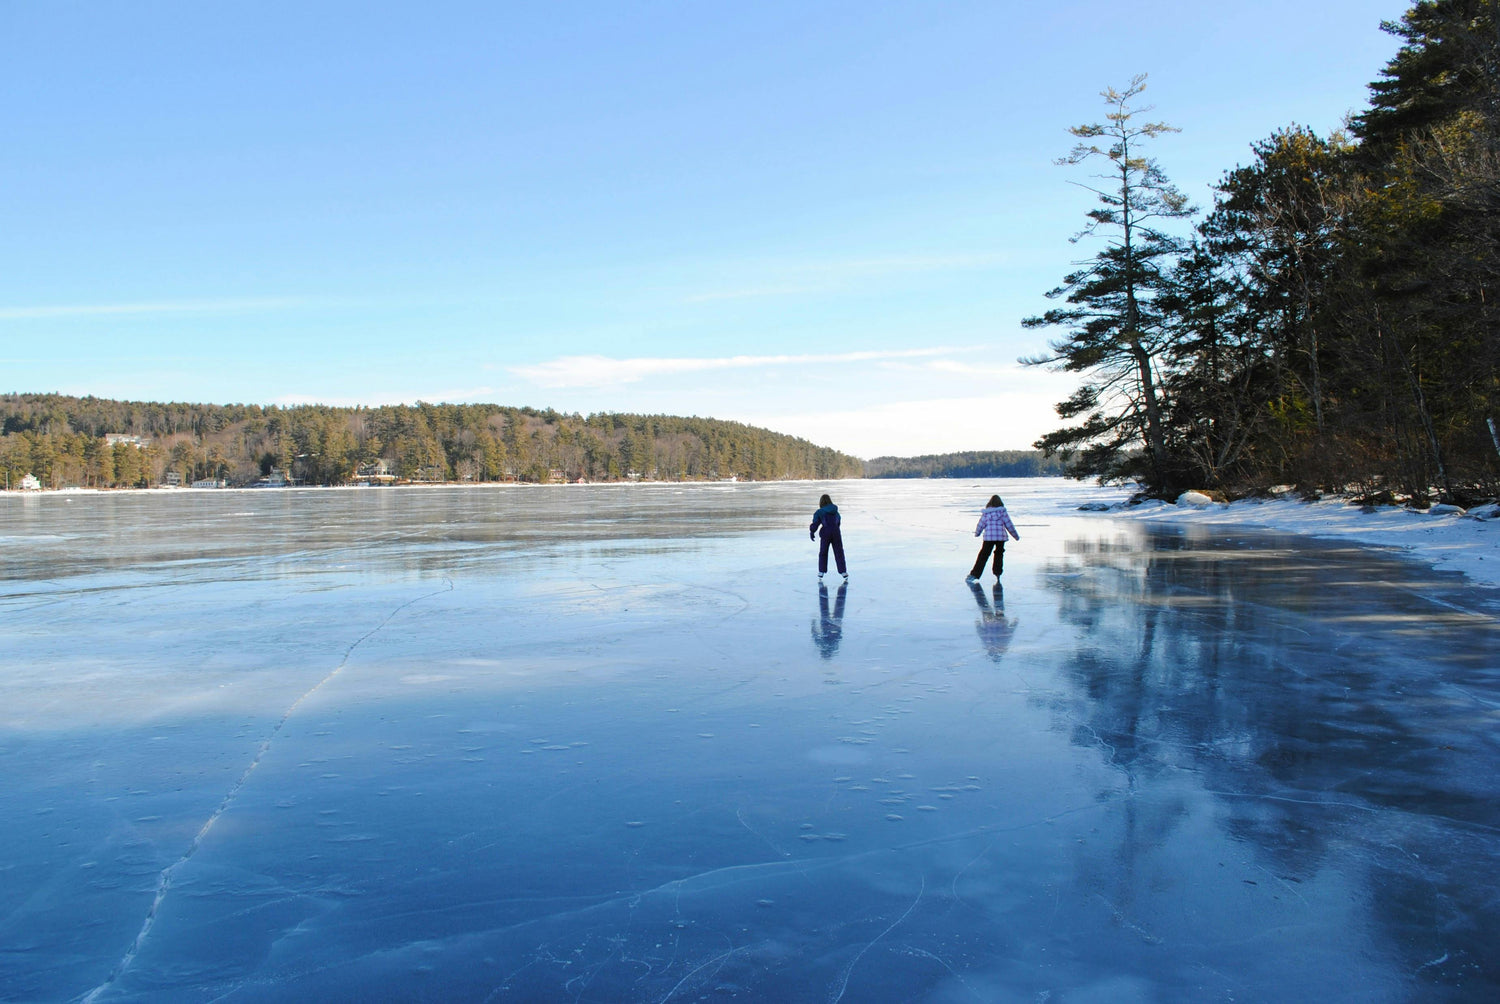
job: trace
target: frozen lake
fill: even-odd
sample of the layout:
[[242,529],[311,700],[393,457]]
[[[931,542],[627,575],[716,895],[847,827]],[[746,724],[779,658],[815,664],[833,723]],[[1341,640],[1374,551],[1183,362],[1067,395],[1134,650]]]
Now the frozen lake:
[[[0,498],[0,1000],[1070,1001],[1500,1000],[1500,598],[1399,556],[1260,531],[1138,523],[1074,511],[1081,500],[1117,495],[1057,480],[58,495]],[[1007,549],[1004,591],[966,585],[978,509],[993,490],[1003,494],[1024,538]],[[840,504],[853,582],[820,590],[806,526],[822,490]]]

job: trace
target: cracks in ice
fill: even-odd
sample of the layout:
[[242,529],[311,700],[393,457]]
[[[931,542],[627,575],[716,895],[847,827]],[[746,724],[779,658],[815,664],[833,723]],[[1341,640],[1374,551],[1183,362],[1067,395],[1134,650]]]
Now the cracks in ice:
[[664,1004],[673,997],[682,986],[708,966],[717,964],[712,975],[716,974],[728,960],[732,956],[738,952],[743,951],[747,946],[732,946],[729,950],[707,960],[685,975],[657,1004]]
[[829,1004],[838,1004],[842,999],[847,989],[849,979],[860,960],[873,946],[903,922],[912,912],[925,894],[925,873],[921,878],[921,886],[916,897],[899,918],[894,921],[883,931],[863,947],[850,962],[843,972],[841,980],[837,993],[831,997]]
[[1106,763],[1115,765],[1116,747],[1107,741],[1093,725],[1087,722],[1070,715],[1068,719],[1073,726],[1088,732],[1092,736],[1096,746],[1107,753]]
[[1286,892],[1296,897],[1305,908],[1310,906],[1307,900],[1296,887],[1293,883],[1262,865],[1254,865],[1263,873],[1279,884]]
[[930,959],[941,965],[966,989],[978,1000],[985,1001],[989,1000],[970,984],[959,971],[955,969],[947,960],[931,952],[914,945],[903,945],[901,950],[909,954]]
[[1450,684],[1448,688],[1460,694],[1474,704],[1488,709],[1500,708],[1500,701],[1490,700],[1474,693],[1460,686]]
[[578,1002],[599,971],[620,952],[620,939],[610,939],[616,943],[615,951],[611,952],[598,962],[585,973],[568,981],[564,986],[564,990],[570,990],[576,982],[582,984],[573,995],[574,1004]]
[[1142,927],[1138,924],[1118,906],[1100,893],[1096,892],[1093,895],[1108,907],[1116,923],[1135,934],[1148,944],[1159,945],[1164,943],[1163,939]]
[[[978,862],[982,860],[991,852],[1002,836],[1019,832],[1043,825],[1049,825],[1060,819],[1086,812],[1100,810],[1116,800],[1117,796],[1111,796],[1103,800],[1097,800],[1056,812],[1036,820],[1032,820],[1008,827],[985,826],[951,838],[946,837],[907,846],[915,847],[930,843],[948,842],[953,839],[965,838],[983,833],[992,834],[992,839],[975,855],[956,871],[950,884],[950,895],[955,902],[962,903],[969,902],[959,893],[958,886],[963,876]],[[1059,903],[1055,901],[1052,915],[1055,920]]]
[[736,818],[745,829],[777,853],[784,858],[791,857],[791,853],[779,846],[764,834],[752,827],[744,817],[743,807],[736,807]]
[[[763,875],[796,872],[804,874],[839,867],[865,858],[967,839],[991,829],[985,827],[896,846],[886,846],[834,857],[809,860],[774,861],[729,865],[668,881],[651,888],[595,898],[577,897],[586,901],[574,908],[527,917],[513,922],[465,932],[461,937],[470,941],[512,933],[540,925],[581,918],[595,912],[624,904],[632,908],[651,896],[671,896],[678,900],[684,892],[700,893],[723,890],[740,883],[755,881]],[[572,960],[552,955],[545,944],[527,962],[507,975],[485,1000],[501,999],[509,990],[509,981],[541,961],[572,965]],[[333,963],[309,967],[299,975],[308,976],[338,968],[357,967],[362,961],[386,955],[391,949],[385,946],[356,956],[346,956]],[[693,975],[755,947],[751,944],[732,946],[698,965],[661,1000],[665,1001],[678,992]],[[858,959],[909,916],[925,893],[925,874],[919,894],[903,915],[863,948],[843,974],[845,985]],[[507,898],[488,901],[494,904],[558,901],[548,898]],[[678,943],[674,940],[672,958],[656,971],[669,971],[677,961]],[[470,910],[485,904],[471,901],[462,906]],[[428,909],[420,911],[429,915],[445,911]],[[677,916],[681,916],[680,906],[675,906]],[[409,916],[405,913],[383,916]]]
[[1489,834],[1500,834],[1500,827],[1474,820],[1393,805],[1373,805],[1365,803],[1308,797],[1302,798],[1281,794],[1234,791],[1204,788],[1202,792],[1216,797],[1287,803],[1325,808],[1351,809],[1370,814],[1400,813],[1405,816],[1428,820],[1441,820],[1458,828]]
[[357,648],[380,631],[399,614],[417,602],[454,589],[451,580],[444,578],[444,586],[401,603],[387,614],[381,621],[349,645],[337,665],[289,706],[263,741],[249,764],[193,838],[181,856],[160,873],[156,893],[141,927],[129,948],[105,980],[82,997],[83,1004],[91,1004],[127,971],[138,955],[156,921],[176,874],[196,853],[216,823],[231,807],[269,751],[272,744],[299,707],[343,671]]
[[[672,897],[674,914],[682,920],[681,897],[685,894],[721,893],[733,886],[767,877],[797,873],[809,878],[813,873],[848,866],[869,858],[969,840],[985,834],[1002,835],[1045,825],[1065,816],[1100,810],[1101,804],[1093,801],[1002,828],[988,825],[897,845],[886,845],[828,857],[732,864],[669,880],[653,887],[603,896],[541,897],[506,897],[487,901],[489,905],[524,904],[555,904],[563,908],[476,930],[465,931],[459,939],[471,942],[583,917],[621,905],[633,910],[650,897]],[[705,961],[680,960],[692,969],[659,1001],[673,1000],[707,971],[711,977],[736,956],[755,949],[756,942],[736,946],[731,943]],[[864,945],[840,974],[838,987],[829,987],[830,1003],[841,1000],[859,962],[913,913],[925,895],[925,873],[918,894],[898,919]],[[570,967],[580,960],[553,952],[555,946],[543,943],[520,965],[502,978],[485,1000],[503,999],[511,990],[511,981],[526,971],[544,963]],[[400,950],[400,946],[384,946],[329,963],[309,965],[296,974],[304,978],[337,969],[351,968]],[[603,963],[596,963],[567,982],[568,992],[582,995],[609,959],[627,960],[623,947],[616,942]],[[648,975],[665,974],[679,964],[681,945],[674,933],[669,959],[628,959],[632,964],[645,967]],[[379,913],[381,918],[409,917],[415,914],[439,915],[450,909],[474,910],[487,904],[472,900],[449,907],[426,906],[419,910]],[[993,840],[963,870],[984,856],[994,844]],[[931,953],[905,945],[901,948],[925,956]]]

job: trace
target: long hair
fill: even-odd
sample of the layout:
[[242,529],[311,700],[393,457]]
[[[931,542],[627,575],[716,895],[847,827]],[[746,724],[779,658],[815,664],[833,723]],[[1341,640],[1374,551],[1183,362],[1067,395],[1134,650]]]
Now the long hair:
[[985,508],[1003,507],[1003,503],[1000,497],[996,494],[991,496]]
[[820,506],[832,505],[832,500],[828,494],[822,494],[819,501]]

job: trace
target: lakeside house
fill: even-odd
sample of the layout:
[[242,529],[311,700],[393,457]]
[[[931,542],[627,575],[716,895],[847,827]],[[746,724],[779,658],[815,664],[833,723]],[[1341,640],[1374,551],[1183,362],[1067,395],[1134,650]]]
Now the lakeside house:
[[387,461],[383,459],[378,459],[374,461],[358,464],[355,469],[355,477],[356,483],[369,485],[388,484],[395,482],[396,478],[391,472]]
[[299,483],[297,479],[290,479],[282,469],[273,467],[269,474],[258,479],[249,486],[253,488],[275,488],[290,487]]
[[26,491],[37,491],[41,490],[42,486],[39,480],[33,474],[29,473],[22,477],[18,483],[19,490]]

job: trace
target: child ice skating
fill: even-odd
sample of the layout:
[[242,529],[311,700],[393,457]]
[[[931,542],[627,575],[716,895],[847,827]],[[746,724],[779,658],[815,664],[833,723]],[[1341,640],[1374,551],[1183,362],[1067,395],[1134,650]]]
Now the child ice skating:
[[843,576],[845,581],[849,579],[841,537],[841,520],[837,506],[833,504],[829,495],[825,494],[820,497],[820,507],[815,511],[809,530],[811,540],[821,531],[818,566],[820,580],[827,572],[829,548],[832,547],[838,572]]
[[1007,536],[1020,540],[1019,535],[999,496],[992,495],[981,515],[974,536],[983,536],[983,543],[973,568],[967,576],[968,581],[976,581],[982,576],[985,563],[993,551],[993,572],[998,579],[1002,575],[1004,548]]

